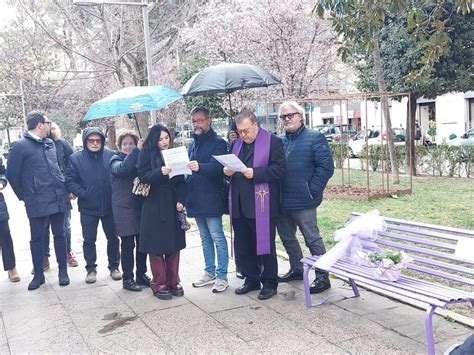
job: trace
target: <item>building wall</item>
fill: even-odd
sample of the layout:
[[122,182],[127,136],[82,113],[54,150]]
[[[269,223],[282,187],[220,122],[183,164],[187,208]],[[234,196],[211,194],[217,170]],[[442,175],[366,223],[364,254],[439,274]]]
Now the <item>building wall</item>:
[[[471,102],[468,99],[474,97],[474,92],[466,93],[453,93],[440,96],[433,100],[419,99],[416,112],[416,120],[421,123],[422,132],[425,134],[428,128],[428,122],[430,118],[435,119],[437,129],[436,142],[440,143],[444,140],[449,140],[449,136],[454,133],[459,136],[472,127],[474,120],[469,121],[470,109]],[[358,129],[365,129],[367,116],[367,124],[368,128],[376,128],[384,130],[385,125],[381,118],[381,106],[379,102],[367,100],[367,106],[364,101],[359,101],[360,110],[350,110],[346,111],[346,103],[317,103],[313,104],[312,121],[312,127],[326,123],[346,123],[350,120],[356,125]],[[392,127],[401,127],[406,128],[408,97],[403,97],[401,101],[391,100],[389,106],[391,115]]]

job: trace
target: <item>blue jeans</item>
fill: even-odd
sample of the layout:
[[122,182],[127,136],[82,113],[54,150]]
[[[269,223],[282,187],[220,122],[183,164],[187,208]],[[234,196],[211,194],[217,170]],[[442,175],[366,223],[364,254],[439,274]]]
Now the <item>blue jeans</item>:
[[[301,248],[296,235],[296,229],[299,228],[304,238],[306,246],[309,248],[311,255],[321,255],[325,254],[326,250],[317,225],[317,219],[316,208],[308,208],[310,209],[288,210],[284,210],[283,214],[277,219],[277,230],[287,253],[289,257],[290,266],[291,270],[303,272],[302,264],[300,261],[303,257]],[[320,270],[316,270],[316,275],[326,275],[327,272]]]
[[[196,217],[195,219],[197,223],[200,234],[205,262],[205,271],[212,275],[216,275],[217,278],[227,280],[228,258],[228,252],[227,241],[223,231],[222,220],[222,216],[217,217]],[[216,269],[215,261],[216,249],[217,251],[217,267]]]

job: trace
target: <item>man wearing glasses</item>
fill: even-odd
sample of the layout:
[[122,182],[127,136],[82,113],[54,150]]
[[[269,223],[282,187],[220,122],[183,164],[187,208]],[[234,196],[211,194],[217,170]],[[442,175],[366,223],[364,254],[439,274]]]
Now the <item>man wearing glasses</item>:
[[29,219],[31,236],[30,246],[35,275],[28,286],[29,290],[38,289],[45,281],[43,266],[43,241],[44,227],[49,218],[54,238],[54,247],[59,270],[59,285],[64,286],[68,285],[70,281],[67,273],[66,246],[64,227],[64,215],[66,211],[71,210],[71,206],[64,182],[64,177],[59,167],[54,142],[47,137],[51,127],[51,122],[43,112],[33,111],[26,116],[28,130],[21,139],[12,145],[8,156],[7,177],[17,197],[25,203],[27,215]]
[[193,173],[187,177],[186,184],[187,191],[186,198],[186,208],[189,217],[194,217],[198,226],[201,239],[205,265],[204,271],[201,277],[192,283],[193,287],[202,287],[213,284],[212,292],[216,293],[225,291],[228,286],[227,274],[228,266],[228,250],[226,238],[223,231],[222,216],[226,208],[226,200],[224,194],[224,178],[221,164],[214,159],[213,155],[227,154],[227,143],[215,133],[211,126],[212,121],[207,108],[199,105],[191,111],[191,119],[193,127],[193,139],[189,146],[189,161],[188,166]]
[[276,220],[280,213],[280,179],[285,173],[285,159],[281,140],[277,137],[259,126],[255,114],[249,110],[244,110],[236,116],[236,126],[239,137],[232,144],[230,149],[247,167],[237,172],[225,166],[224,174],[230,178],[230,204],[232,223],[235,233],[235,253],[245,279],[244,284],[235,290],[236,294],[241,295],[262,288],[258,296],[259,300],[266,300],[276,295],[278,286],[277,273],[278,269],[275,245],[275,228]]
[[77,196],[83,236],[83,251],[87,269],[86,283],[95,283],[97,274],[96,267],[96,244],[98,223],[100,219],[107,241],[108,269],[113,280],[122,280],[122,274],[118,269],[120,260],[119,245],[119,240],[116,234],[112,211],[110,161],[115,152],[104,147],[105,141],[105,135],[99,127],[90,127],[85,129],[82,136],[84,149],[71,155],[66,172],[66,185],[72,199]]
[[[332,156],[325,136],[318,132],[305,127],[304,120],[304,108],[294,101],[287,101],[282,104],[279,110],[279,118],[286,133],[281,136],[287,161],[287,172],[281,181],[283,214],[277,223],[277,229],[284,246],[289,256],[290,270],[284,275],[279,278],[279,282],[286,282],[303,279],[303,273],[301,261],[302,251],[296,235],[297,226],[304,237],[305,243],[312,255],[321,255],[326,252],[324,244],[318,229],[316,209],[322,202],[324,188],[334,172],[334,166]],[[310,293],[319,293],[331,287],[328,273],[322,270],[316,270],[316,278],[310,288]]]

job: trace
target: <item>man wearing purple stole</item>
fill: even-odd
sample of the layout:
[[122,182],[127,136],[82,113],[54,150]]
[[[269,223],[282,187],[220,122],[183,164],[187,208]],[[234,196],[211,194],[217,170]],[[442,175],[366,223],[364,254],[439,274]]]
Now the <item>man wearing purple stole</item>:
[[244,284],[235,290],[235,294],[245,294],[254,290],[259,290],[263,286],[258,296],[260,300],[269,299],[277,293],[278,282],[277,277],[278,268],[275,247],[276,218],[280,213],[280,192],[279,183],[286,170],[286,161],[281,140],[264,129],[260,128],[253,112],[244,109],[235,119],[239,138],[232,143],[230,150],[248,167],[238,172],[224,167],[224,174],[230,178],[229,199],[229,209],[235,234],[235,251],[242,273],[245,278]]

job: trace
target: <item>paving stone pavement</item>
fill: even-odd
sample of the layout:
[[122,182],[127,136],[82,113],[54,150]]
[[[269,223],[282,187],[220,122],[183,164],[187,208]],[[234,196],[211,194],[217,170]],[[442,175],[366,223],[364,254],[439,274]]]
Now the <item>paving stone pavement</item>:
[[[182,251],[180,269],[185,296],[162,302],[154,297],[149,289],[136,293],[124,290],[120,281],[112,281],[106,267],[106,242],[102,231],[98,237],[98,281],[91,285],[84,282],[85,275],[80,224],[76,204],[72,215],[73,248],[78,258],[79,267],[69,269],[71,284],[66,287],[59,287],[57,277],[57,265],[51,261],[51,269],[45,272],[47,282],[37,291],[27,291],[32,263],[29,248],[29,226],[23,206],[8,187],[5,193],[11,216],[10,222],[21,281],[17,283],[9,283],[6,272],[0,274],[0,354],[35,353],[297,353],[320,354],[425,354],[423,311],[362,289],[360,298],[341,299],[352,294],[350,287],[341,280],[333,279],[330,293],[342,295],[325,305],[309,309],[305,307],[302,281],[279,285],[278,296],[266,301],[258,301],[256,291],[243,296],[236,296],[233,290],[243,282],[235,277],[234,264],[230,262],[229,289],[221,294],[213,294],[210,287],[195,289],[190,283],[202,273],[203,261],[198,232],[194,229],[187,234],[187,248]],[[459,343],[472,333],[472,329],[435,315],[435,338],[437,342],[437,352],[441,354],[454,343]],[[288,269],[288,262],[280,259],[279,266],[282,273]]]

